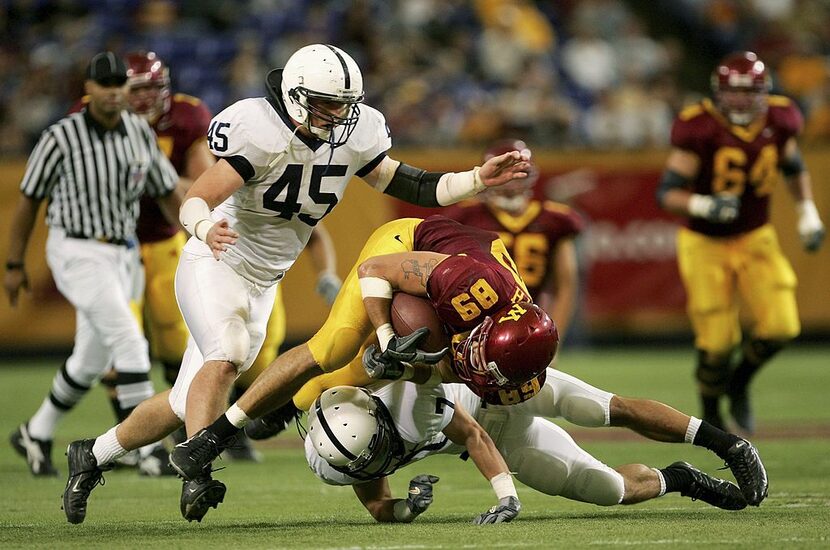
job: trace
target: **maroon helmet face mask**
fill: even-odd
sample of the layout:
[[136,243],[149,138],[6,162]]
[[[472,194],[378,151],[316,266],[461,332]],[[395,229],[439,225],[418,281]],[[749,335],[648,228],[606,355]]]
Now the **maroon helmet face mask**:
[[558,332],[552,319],[539,307],[530,303],[518,303],[509,305],[494,313],[473,329],[468,337],[458,345],[454,364],[457,376],[477,394],[502,389],[514,389],[522,386],[543,372],[553,360],[558,346]]
[[746,51],[731,54],[723,59],[716,67],[711,76],[711,86],[717,107],[732,124],[743,126],[749,125],[766,114],[768,93],[771,87],[770,77],[765,65],[755,53]]
[[153,52],[134,52],[126,55],[130,106],[132,111],[146,118],[152,122],[171,109],[172,98],[170,83],[169,70],[163,61]]

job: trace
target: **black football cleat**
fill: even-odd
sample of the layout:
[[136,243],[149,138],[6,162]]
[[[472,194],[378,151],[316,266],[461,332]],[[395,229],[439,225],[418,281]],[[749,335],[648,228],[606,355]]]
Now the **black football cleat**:
[[740,391],[728,392],[729,404],[729,411],[736,424],[745,432],[751,435],[755,429],[755,422],[748,393],[746,389]]
[[732,472],[748,504],[754,506],[758,506],[768,494],[768,476],[756,448],[746,439],[736,437],[736,441],[726,452],[723,458],[727,466]]
[[175,446],[169,456],[169,464],[184,481],[191,481],[208,474],[211,470],[211,463],[227,448],[233,443],[233,437],[221,441],[217,436],[206,429],[202,429],[186,441]]
[[180,506],[181,513],[184,519],[188,520],[189,522],[194,521],[200,522],[211,507],[216,509],[220,503],[223,502],[226,491],[226,486],[222,482],[212,479],[208,474],[183,483]]
[[716,507],[727,510],[740,510],[746,507],[747,503],[740,489],[734,484],[728,481],[712,477],[686,462],[680,461],[670,465],[666,469],[684,470],[689,476],[684,476],[691,480],[689,485],[680,491],[682,496],[689,497],[693,500],[700,500]]
[[27,464],[32,474],[39,477],[56,477],[58,473],[51,460],[52,440],[41,440],[31,437],[28,431],[28,425],[24,423],[19,426],[9,437],[10,443],[17,453],[26,459]]
[[302,413],[294,405],[292,401],[290,401],[279,408],[249,422],[244,429],[245,432],[250,439],[257,440],[267,439],[276,436],[287,428],[291,421],[299,417]]
[[87,510],[87,501],[92,490],[98,485],[104,485],[103,472],[111,467],[104,468],[97,466],[97,461],[92,451],[95,439],[86,439],[72,442],[67,449],[69,475],[65,490],[62,497],[63,502],[62,506],[68,522],[78,524],[84,521]]
[[258,463],[263,461],[262,455],[258,450],[254,448],[250,438],[246,436],[245,431],[240,431],[235,437],[233,441],[227,449],[226,448],[221,457],[235,461],[253,462]]

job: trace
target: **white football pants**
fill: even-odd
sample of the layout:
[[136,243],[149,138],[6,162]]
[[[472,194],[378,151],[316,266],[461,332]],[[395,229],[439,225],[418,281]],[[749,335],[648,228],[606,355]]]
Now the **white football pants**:
[[276,284],[266,288],[257,285],[239,275],[223,261],[218,261],[212,256],[199,255],[184,250],[180,259],[176,273],[175,286],[177,300],[190,335],[179,373],[168,400],[174,413],[183,420],[188,390],[194,377],[206,361],[226,361],[235,364],[239,375],[247,370],[256,358],[263,343],[277,288]]

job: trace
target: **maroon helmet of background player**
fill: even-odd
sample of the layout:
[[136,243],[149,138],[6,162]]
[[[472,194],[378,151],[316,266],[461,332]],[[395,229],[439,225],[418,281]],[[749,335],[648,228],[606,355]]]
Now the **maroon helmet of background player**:
[[558,348],[559,336],[553,320],[539,307],[529,302],[510,304],[495,312],[474,328],[466,339],[457,348],[454,364],[457,376],[479,395],[488,391],[517,388],[537,377],[550,365]]
[[130,105],[133,112],[147,118],[151,123],[158,119],[161,115],[169,111],[172,99],[171,95],[169,70],[163,61],[153,52],[138,51],[126,55]]
[[[483,199],[492,207],[517,215],[524,212],[533,196],[533,188],[539,176],[538,170],[531,160],[531,167],[527,178],[512,181],[500,186],[491,188],[483,194]],[[517,139],[498,140],[490,145],[485,152],[483,160],[486,161],[494,157],[508,152],[515,151],[526,154],[530,158],[531,152],[525,142]]]
[[765,65],[753,51],[743,51],[728,55],[716,66],[711,77],[711,85],[717,107],[729,120],[732,124],[745,126],[750,124],[766,113],[767,107],[767,96],[771,86],[769,74]]

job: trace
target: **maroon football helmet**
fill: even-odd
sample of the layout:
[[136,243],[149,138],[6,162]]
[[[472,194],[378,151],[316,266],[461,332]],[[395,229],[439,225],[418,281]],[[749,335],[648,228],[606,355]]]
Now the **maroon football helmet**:
[[711,85],[715,100],[719,109],[729,120],[732,124],[745,126],[750,124],[765,114],[767,109],[767,96],[771,86],[771,80],[765,65],[753,51],[743,51],[728,55],[718,64],[711,76]]
[[[483,195],[484,200],[493,208],[506,211],[517,216],[524,212],[533,195],[533,188],[539,176],[538,171],[531,159],[531,169],[527,178],[519,180],[514,180],[505,184],[489,189]],[[496,156],[512,151],[516,151],[531,154],[530,150],[524,141],[513,139],[498,140],[490,145],[485,152],[483,158],[484,162]]]
[[133,112],[142,116],[153,122],[170,109],[172,98],[170,83],[169,70],[163,61],[153,52],[138,51],[127,54],[126,59],[128,67],[129,102]]
[[552,361],[558,348],[559,338],[557,329],[552,319],[540,307],[528,302],[509,304],[484,319],[456,348],[454,366],[458,377],[479,395],[487,391],[518,388],[543,372]]

